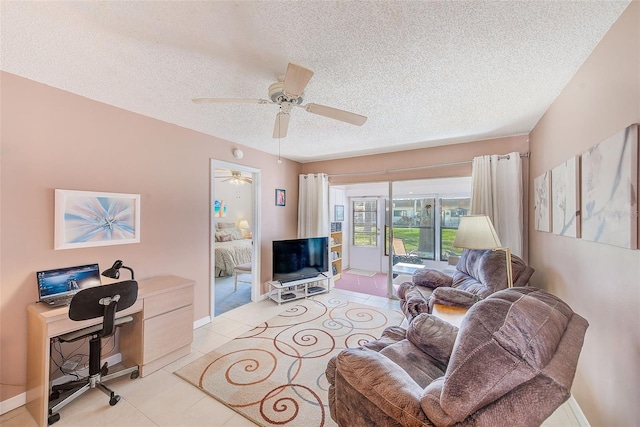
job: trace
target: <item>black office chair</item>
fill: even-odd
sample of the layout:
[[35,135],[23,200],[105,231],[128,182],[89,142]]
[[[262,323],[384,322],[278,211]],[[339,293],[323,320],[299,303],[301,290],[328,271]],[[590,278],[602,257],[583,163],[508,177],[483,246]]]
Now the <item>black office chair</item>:
[[[138,283],[133,280],[84,289],[77,293],[73,298],[69,307],[69,319],[79,321],[103,317],[103,323],[91,326],[56,337],[63,342],[71,342],[89,337],[89,376],[83,379],[53,386],[50,400],[53,404],[49,409],[48,425],[52,425],[60,419],[60,415],[57,411],[90,389],[97,387],[110,397],[109,405],[114,406],[121,400],[118,396],[102,382],[128,374],[133,380],[139,376],[139,366],[124,369],[108,375],[107,362],[100,368],[101,352],[101,338],[108,337],[114,334],[117,327],[133,321],[133,316],[127,316],[116,318],[116,313],[132,306],[137,299]],[[62,400],[57,402],[64,393]]]

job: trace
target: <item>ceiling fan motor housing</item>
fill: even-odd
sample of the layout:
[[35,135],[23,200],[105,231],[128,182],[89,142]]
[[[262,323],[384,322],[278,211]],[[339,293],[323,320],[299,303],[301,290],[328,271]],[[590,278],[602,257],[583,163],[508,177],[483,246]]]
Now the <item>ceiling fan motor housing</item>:
[[293,104],[302,104],[303,100],[304,92],[298,97],[290,97],[286,94],[283,91],[284,78],[280,79],[276,82],[272,83],[269,87],[269,97],[271,101],[279,105],[283,102],[289,102]]

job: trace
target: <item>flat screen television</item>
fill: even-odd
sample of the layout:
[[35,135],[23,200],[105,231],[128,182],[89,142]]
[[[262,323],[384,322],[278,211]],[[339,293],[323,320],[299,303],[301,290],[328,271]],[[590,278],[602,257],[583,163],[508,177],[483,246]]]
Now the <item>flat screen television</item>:
[[305,238],[285,240],[273,241],[273,280],[281,283],[317,277],[323,273],[326,277],[329,271],[328,248],[328,237],[316,237],[312,238]]

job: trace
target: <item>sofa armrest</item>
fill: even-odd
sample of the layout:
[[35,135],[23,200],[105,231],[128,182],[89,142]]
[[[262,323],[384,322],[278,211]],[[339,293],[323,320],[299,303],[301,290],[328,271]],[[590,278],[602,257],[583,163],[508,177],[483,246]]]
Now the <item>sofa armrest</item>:
[[[385,414],[387,421],[392,420],[402,426],[419,426],[427,424],[427,420],[421,408],[420,400],[423,390],[403,369],[388,358],[374,351],[364,348],[346,349],[338,354],[334,364],[335,374],[326,376],[335,382],[334,403],[348,404],[349,411],[347,415],[352,421],[370,419],[372,410],[380,411]],[[353,396],[340,396],[342,388],[357,392],[357,402]],[[341,414],[339,409],[336,413],[337,419],[340,426]],[[347,384],[341,385],[341,380]],[[385,422],[379,425],[389,424]],[[360,425],[357,423],[349,425]]]
[[452,288],[436,288],[430,296],[428,303],[430,313],[432,311],[434,304],[439,304],[456,307],[469,308],[481,299],[478,295],[460,289]]

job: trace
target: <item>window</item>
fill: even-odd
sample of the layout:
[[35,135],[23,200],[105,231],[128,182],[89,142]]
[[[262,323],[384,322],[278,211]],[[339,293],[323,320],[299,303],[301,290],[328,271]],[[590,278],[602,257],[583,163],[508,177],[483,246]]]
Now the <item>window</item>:
[[431,197],[423,198],[394,199],[393,219],[392,220],[395,239],[401,239],[403,243],[407,253],[425,259],[434,260],[436,254],[435,247],[435,198]]
[[440,261],[447,261],[450,256],[460,256],[462,253],[462,249],[453,246],[461,216],[469,215],[470,209],[470,198],[440,198]]
[[352,240],[354,246],[377,246],[377,232],[378,228],[377,209],[377,200],[357,200],[352,202],[353,222],[352,233],[353,231]]

